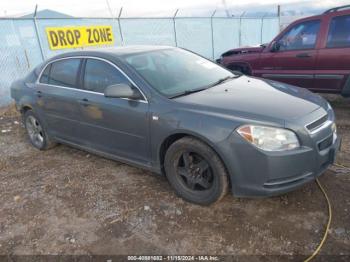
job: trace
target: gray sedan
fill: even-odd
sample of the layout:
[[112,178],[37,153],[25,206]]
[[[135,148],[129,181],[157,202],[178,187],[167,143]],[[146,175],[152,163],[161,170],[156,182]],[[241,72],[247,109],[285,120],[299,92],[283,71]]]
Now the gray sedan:
[[229,189],[236,196],[269,196],[284,193],[295,189],[321,175],[334,160],[340,141],[337,135],[333,109],[323,98],[304,89],[272,81],[245,76],[237,72],[232,72],[198,55],[178,48],[143,46],[66,53],[52,58],[40,65],[24,78],[13,83],[11,93],[22,116],[32,146],[44,151],[59,142],[165,175],[178,195],[191,202],[208,205],[222,198]]

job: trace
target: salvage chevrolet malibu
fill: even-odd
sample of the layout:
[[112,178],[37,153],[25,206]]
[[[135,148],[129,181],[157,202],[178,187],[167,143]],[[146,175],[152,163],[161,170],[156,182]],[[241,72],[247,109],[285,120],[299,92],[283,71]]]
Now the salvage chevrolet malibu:
[[230,188],[235,196],[270,196],[290,191],[320,176],[333,161],[340,144],[336,130],[334,113],[331,107],[323,98],[304,89],[273,81],[250,77],[231,71],[188,51],[171,47],[125,47],[95,51],[80,51],[62,54],[50,59],[36,68],[26,77],[12,84],[11,93],[23,118],[29,139],[33,146],[41,150],[47,149],[59,142],[165,175],[177,194],[187,200],[197,204],[208,205],[222,198]]

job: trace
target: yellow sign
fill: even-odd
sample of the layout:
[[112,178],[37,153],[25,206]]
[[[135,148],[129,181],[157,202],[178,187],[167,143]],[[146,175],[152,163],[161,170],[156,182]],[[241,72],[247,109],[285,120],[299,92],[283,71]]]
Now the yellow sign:
[[47,35],[50,48],[53,50],[69,48],[75,48],[87,46],[108,45],[114,45],[114,38],[112,28],[112,26],[76,26],[74,27],[47,27],[46,30]]

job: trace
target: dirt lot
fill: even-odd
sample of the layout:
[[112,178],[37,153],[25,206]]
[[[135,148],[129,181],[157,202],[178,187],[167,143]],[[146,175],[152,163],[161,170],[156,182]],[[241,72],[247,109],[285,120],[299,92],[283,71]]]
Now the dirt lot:
[[[136,168],[96,156],[62,145],[45,152],[41,152],[33,148],[28,142],[19,117],[12,109],[4,109],[0,119],[0,254],[101,254],[105,255],[120,254],[182,254],[281,255],[302,255],[301,259],[312,253],[322,237],[327,219],[327,207],[323,196],[315,183],[309,184],[297,191],[278,197],[263,199],[238,199],[228,195],[220,202],[210,207],[202,207],[187,203],[177,197],[164,178]],[[350,168],[332,167],[320,179],[331,199],[334,216],[328,238],[321,252],[324,255],[350,255]],[[350,101],[328,96],[336,110],[339,132],[343,137],[343,151],[339,155],[337,162],[350,167]]]

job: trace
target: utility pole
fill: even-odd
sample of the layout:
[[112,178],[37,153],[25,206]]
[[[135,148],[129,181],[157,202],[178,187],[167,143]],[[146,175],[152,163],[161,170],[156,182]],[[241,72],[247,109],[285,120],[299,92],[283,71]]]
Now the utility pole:
[[265,13],[262,18],[261,21],[261,38],[260,43],[263,44],[263,36],[264,22],[264,18],[268,15]]
[[107,7],[109,11],[112,18],[113,20],[115,16],[114,15],[112,9],[110,5],[109,0],[106,0]]
[[242,18],[245,14],[245,10],[241,15],[239,19],[239,47],[241,47],[242,43]]
[[226,0],[222,0],[222,3],[224,7],[225,12],[227,17],[231,17],[231,14],[229,10],[227,5]]
[[215,56],[214,43],[214,29],[213,22],[213,18],[215,15],[217,10],[215,9],[211,16],[211,36],[212,40],[211,38],[212,42],[212,57],[214,61],[215,57],[213,56]]
[[279,25],[279,30],[280,32],[282,28],[281,27],[281,7],[279,4],[277,7],[277,13]]
[[175,46],[177,47],[178,45],[177,40],[176,25],[176,20],[175,20],[179,10],[178,8],[174,14],[173,19],[172,17],[173,22],[173,26],[174,36]]

